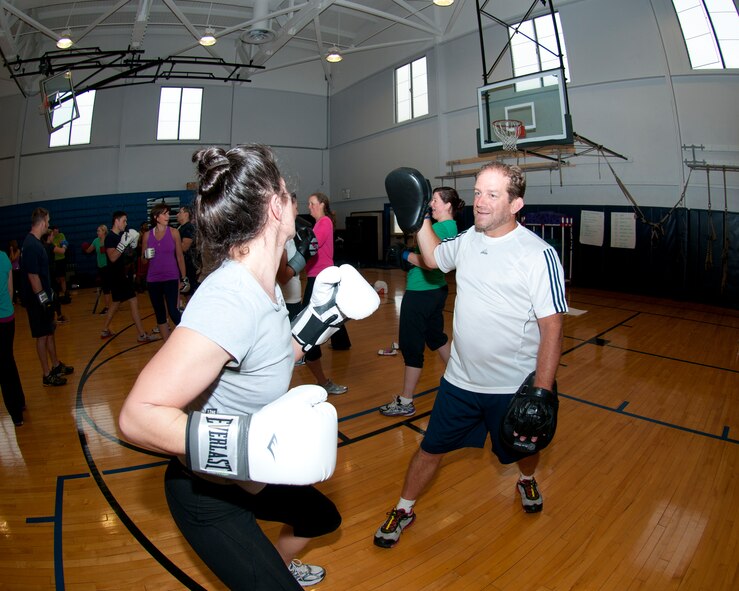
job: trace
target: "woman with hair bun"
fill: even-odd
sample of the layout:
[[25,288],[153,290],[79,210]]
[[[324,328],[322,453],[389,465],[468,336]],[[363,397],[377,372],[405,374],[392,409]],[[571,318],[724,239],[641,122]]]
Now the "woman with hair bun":
[[[401,254],[403,267],[408,269],[406,290],[401,303],[399,326],[399,346],[405,363],[403,387],[401,393],[394,397],[393,401],[380,407],[379,412],[386,416],[412,416],[415,412],[413,396],[423,368],[425,346],[439,354],[445,364],[449,359],[451,343],[444,331],[443,311],[448,295],[448,286],[443,272],[437,269],[429,269],[425,265],[417,247],[411,250],[407,249]],[[435,221],[432,227],[436,235],[442,240],[457,235],[457,226],[455,217],[465,204],[460,198],[456,190],[450,187],[439,187],[434,189],[430,203],[430,215]]]
[[[341,518],[333,502],[309,483],[330,477],[336,460],[336,410],[325,402],[326,392],[311,384],[289,390],[294,363],[304,352],[293,338],[286,306],[275,277],[287,241],[295,235],[295,211],[271,150],[267,146],[253,145],[224,150],[213,146],[194,154],[200,185],[192,206],[204,279],[184,310],[180,324],[140,374],[124,404],[118,422],[127,439],[148,449],[173,455],[165,474],[165,495],[174,520],[193,549],[229,589],[268,591],[294,589],[319,583],[326,575],[323,568],[294,560],[310,540],[338,529]],[[284,524],[274,546],[259,527],[257,518]],[[328,446],[314,452],[313,440],[329,441]],[[270,436],[269,444],[255,445],[253,438]],[[309,450],[303,458],[299,445]]]

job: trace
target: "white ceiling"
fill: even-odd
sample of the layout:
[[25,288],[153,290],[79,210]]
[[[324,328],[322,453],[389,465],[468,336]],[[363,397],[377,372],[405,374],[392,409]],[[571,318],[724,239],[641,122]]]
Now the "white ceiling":
[[[348,59],[353,54],[374,52],[379,56],[389,56],[406,48],[410,53],[477,28],[475,0],[458,0],[450,7],[437,7],[429,0],[264,0],[87,0],[70,1],[0,0],[0,46],[6,66],[0,73],[0,94],[23,91],[28,96],[36,93],[41,75],[38,59],[45,55],[57,57],[61,53],[54,44],[67,28],[75,44],[70,54],[86,49],[125,51],[131,49],[147,60],[162,58],[219,58],[230,64],[250,64],[266,68],[261,70],[244,67],[238,70],[238,77],[251,79],[277,69],[310,67],[324,80],[331,82],[335,67],[322,60],[331,45],[337,45]],[[199,46],[198,40],[208,27],[213,27],[218,43],[209,49]],[[235,70],[229,67],[196,65],[189,69],[217,71],[220,77]],[[89,69],[84,75],[93,80],[106,76],[105,72],[89,74]],[[256,44],[252,30],[257,27],[256,41],[267,32],[266,42]],[[529,4],[524,1],[505,0],[505,4]]]

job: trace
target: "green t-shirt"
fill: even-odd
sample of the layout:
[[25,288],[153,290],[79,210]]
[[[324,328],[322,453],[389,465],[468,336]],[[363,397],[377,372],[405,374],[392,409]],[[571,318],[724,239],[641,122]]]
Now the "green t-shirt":
[[104,248],[102,252],[101,251],[102,246],[99,237],[97,237],[93,240],[92,245],[94,248],[94,252],[97,258],[97,264],[98,268],[102,268],[106,266],[108,261]]
[[[437,289],[446,285],[445,274],[439,269],[428,270],[413,266],[408,272],[406,289],[413,291],[422,291],[426,290]],[[442,240],[455,236],[458,233],[456,221],[452,220],[434,223],[432,227],[437,236]],[[415,253],[421,253],[416,246]]]
[[[65,235],[60,232],[53,238],[53,243],[55,247],[60,247],[62,242],[66,240]],[[54,257],[55,261],[61,260],[65,259],[65,253],[54,253]]]

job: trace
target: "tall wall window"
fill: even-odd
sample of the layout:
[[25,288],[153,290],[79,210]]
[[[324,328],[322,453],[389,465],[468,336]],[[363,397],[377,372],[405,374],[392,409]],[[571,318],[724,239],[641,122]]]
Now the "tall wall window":
[[739,15],[733,0],[672,0],[677,14],[693,69],[714,69],[739,68]]
[[[551,15],[547,14],[536,18],[525,21],[516,26],[509,27],[509,36],[511,40],[511,51],[514,77],[560,67],[560,62],[554,25]],[[555,12],[555,17],[560,46],[562,52],[566,79],[570,80],[566,51],[559,14]],[[540,86],[539,78],[516,85],[518,91]],[[544,86],[558,83],[553,77],[544,77],[543,82]]]
[[196,88],[161,87],[157,133],[157,140],[200,140],[200,131],[202,99],[203,88]]
[[[91,139],[91,133],[92,119],[95,97],[95,90],[91,90],[76,96],[76,100],[79,113],[79,117],[65,124],[60,128],[50,134],[49,139],[49,147],[57,147],[74,145],[89,144]],[[52,116],[55,120],[59,116],[59,122],[63,121],[71,116],[72,102],[68,101],[60,106],[59,109],[53,112]]]
[[429,114],[428,96],[427,60],[425,56],[395,69],[395,91],[396,113],[396,122],[402,122]]

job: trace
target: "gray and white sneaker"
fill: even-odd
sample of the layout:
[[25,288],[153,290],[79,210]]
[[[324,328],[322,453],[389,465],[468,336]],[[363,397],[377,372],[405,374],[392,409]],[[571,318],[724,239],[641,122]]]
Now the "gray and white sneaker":
[[387,416],[411,416],[415,414],[416,410],[413,402],[406,404],[402,403],[399,396],[395,396],[397,397],[390,403],[380,406],[379,409],[380,414]]
[[517,483],[517,488],[521,498],[522,506],[523,510],[528,513],[534,513],[541,512],[543,508],[543,498],[539,492],[536,480],[532,477],[531,479],[519,479]]
[[348,391],[348,387],[346,386],[336,384],[329,379],[325,384],[319,384],[326,390],[328,395],[337,395],[346,393]]
[[387,514],[388,518],[376,532],[374,536],[374,545],[384,548],[391,548],[396,545],[402,532],[407,528],[411,526],[415,520],[416,516],[413,510],[409,513],[401,509],[394,508]]
[[325,578],[325,569],[319,566],[304,564],[298,560],[292,560],[288,568],[298,583],[304,587],[314,585],[319,583]]

